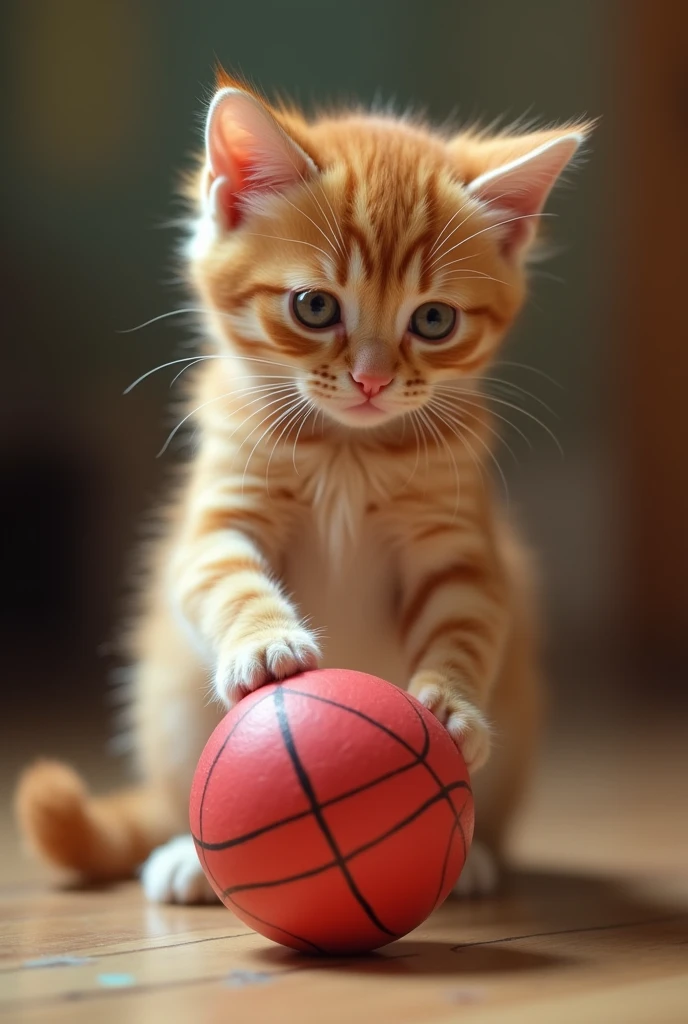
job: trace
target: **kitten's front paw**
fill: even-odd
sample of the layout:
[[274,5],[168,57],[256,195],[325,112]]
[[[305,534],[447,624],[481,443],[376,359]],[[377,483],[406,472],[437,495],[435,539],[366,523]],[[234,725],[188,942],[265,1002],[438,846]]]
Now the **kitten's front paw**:
[[259,629],[248,639],[236,644],[227,644],[218,661],[215,682],[216,693],[229,708],[233,706],[245,695],[270,682],[279,681],[302,672],[317,668],[321,657],[321,651],[315,639],[309,631],[299,626],[290,628],[280,627]]
[[490,729],[487,721],[481,712],[457,691],[456,684],[435,672],[422,672],[412,680],[409,691],[443,723],[461,751],[471,775],[485,764],[489,756],[490,748]]

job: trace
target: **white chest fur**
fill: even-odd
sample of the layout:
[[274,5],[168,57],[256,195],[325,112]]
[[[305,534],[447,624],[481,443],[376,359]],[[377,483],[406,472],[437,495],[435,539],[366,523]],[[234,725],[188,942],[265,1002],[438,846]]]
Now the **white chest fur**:
[[313,523],[304,526],[289,553],[284,582],[301,612],[315,629],[321,630],[325,666],[349,668],[372,673],[404,687],[407,683],[394,609],[395,577],[391,553],[385,548],[377,532],[364,520],[360,526],[355,541],[351,541],[338,566],[333,564],[331,556]]

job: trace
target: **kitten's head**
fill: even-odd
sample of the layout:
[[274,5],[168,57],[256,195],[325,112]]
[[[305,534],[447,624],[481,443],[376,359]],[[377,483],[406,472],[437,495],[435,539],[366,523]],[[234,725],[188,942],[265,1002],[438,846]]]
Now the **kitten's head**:
[[441,381],[476,377],[490,361],[525,298],[525,259],[536,238],[542,208],[553,184],[585,138],[586,124],[529,133],[488,134],[471,131],[449,138],[407,121],[347,112],[310,121],[291,109],[274,109],[253,92],[224,77],[207,113],[205,163],[200,178],[199,210],[189,251],[193,278],[202,295],[221,343],[245,358],[255,373],[287,373],[301,393],[333,419],[352,428],[371,428],[425,405]]

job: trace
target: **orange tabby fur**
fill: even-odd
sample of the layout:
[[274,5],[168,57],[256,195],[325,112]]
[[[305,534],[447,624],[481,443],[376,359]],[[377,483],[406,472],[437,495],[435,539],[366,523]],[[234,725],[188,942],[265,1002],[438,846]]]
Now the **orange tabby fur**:
[[[16,796],[20,822],[31,845],[53,862],[101,879],[128,876],[158,845],[186,828],[188,791],[197,756],[226,706],[263,682],[320,664],[366,669],[410,689],[445,722],[474,772],[488,760],[491,734],[497,738],[491,758],[476,780],[477,832],[497,855],[530,769],[539,726],[540,693],[531,569],[488,481],[495,429],[477,386],[526,297],[525,261],[547,193],[588,129],[580,124],[529,134],[468,132],[446,139],[421,123],[347,112],[310,121],[291,108],[276,109],[223,73],[209,121],[206,162],[189,186],[195,209],[188,252],[191,279],[205,316],[208,359],[199,364],[190,407],[201,444],[158,554],[147,603],[133,642],[132,728],[142,785],[137,792],[94,800],[68,768],[44,762],[25,773]],[[309,287],[337,296],[344,323],[324,331],[304,327],[289,313],[288,293]],[[444,345],[424,344],[407,326],[414,309],[431,300],[459,310],[458,334]],[[349,409],[361,396],[360,377],[391,381],[363,412]],[[169,883],[162,898],[194,899],[198,891]],[[217,702],[206,699],[210,678]]]

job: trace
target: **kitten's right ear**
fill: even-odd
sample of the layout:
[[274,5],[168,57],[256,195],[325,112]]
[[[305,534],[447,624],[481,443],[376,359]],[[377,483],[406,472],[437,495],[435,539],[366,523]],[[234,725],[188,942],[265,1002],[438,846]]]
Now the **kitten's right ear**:
[[206,124],[206,163],[203,181],[203,202],[205,210],[221,228],[226,230],[237,226],[241,221],[243,213],[255,200],[272,192],[278,192],[318,171],[311,158],[283,129],[265,104],[248,92],[232,87],[219,89],[211,103]]

